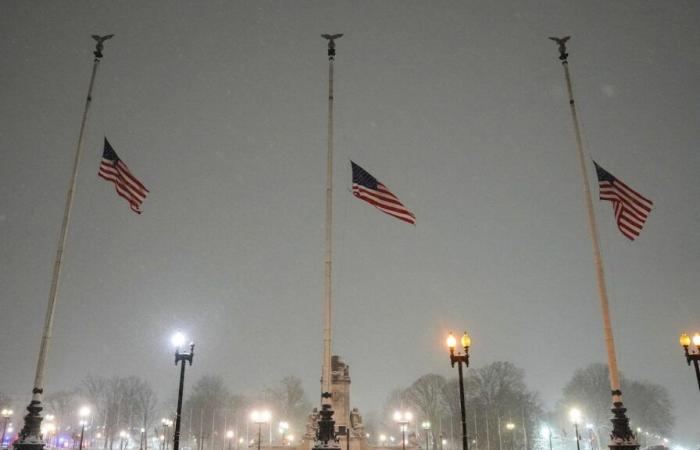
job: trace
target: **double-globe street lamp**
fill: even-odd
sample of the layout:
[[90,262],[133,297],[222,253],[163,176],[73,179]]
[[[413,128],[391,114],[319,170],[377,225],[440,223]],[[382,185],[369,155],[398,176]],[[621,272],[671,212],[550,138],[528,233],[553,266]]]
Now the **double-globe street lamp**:
[[163,450],[167,450],[168,448],[168,429],[173,426],[173,422],[172,420],[167,418],[164,418],[160,420],[163,428],[163,436],[164,436],[163,440],[162,445]]
[[289,423],[285,421],[281,421],[278,426],[278,430],[281,435],[281,444],[284,446],[286,442],[286,434],[289,429]]
[[582,416],[581,411],[577,408],[572,408],[569,413],[570,419],[574,425],[575,429],[575,436],[576,440],[577,450],[580,450],[580,437],[578,428],[578,424],[581,422]]
[[46,445],[50,447],[53,436],[56,431],[56,424],[52,421],[54,421],[55,416],[51,414],[47,414],[44,418],[45,422],[43,422],[40,429],[41,435],[45,437]]
[[689,367],[692,361],[695,371],[699,389],[700,389],[700,369],[699,365],[700,357],[700,333],[695,333],[692,338],[692,343],[695,347],[695,351],[689,351],[689,347],[691,343],[691,339],[689,335],[684,332],[680,337],[680,344],[684,349],[685,356]]
[[232,440],[234,436],[234,431],[230,430],[229,429],[226,433],[226,437],[228,441],[228,450],[231,450],[231,446]]
[[124,450],[125,446],[125,444],[128,444],[129,435],[125,430],[121,430],[119,435],[120,437],[120,450]]
[[469,368],[469,348],[471,344],[471,339],[466,330],[461,338],[461,344],[464,350],[464,354],[455,353],[456,343],[456,339],[451,332],[448,336],[446,342],[449,349],[451,366],[454,367],[456,362],[458,366],[458,374],[460,397],[462,436],[462,446],[463,450],[468,450],[468,439],[466,421],[465,398],[464,393],[462,364]]
[[261,444],[261,429],[263,424],[270,422],[271,418],[271,414],[268,410],[260,411],[255,410],[251,412],[251,418],[252,422],[258,425],[258,429],[257,450],[260,450]]
[[429,450],[429,436],[431,428],[431,424],[430,421],[423,421],[421,424],[422,429],[424,430],[425,436],[425,450]]
[[194,343],[190,341],[190,349],[189,353],[180,353],[180,347],[185,343],[186,339],[184,334],[178,332],[172,337],[172,342],[175,347],[175,365],[177,366],[178,362],[181,362],[181,367],[179,384],[177,408],[176,412],[175,429],[173,439],[173,450],[179,450],[179,446],[181,422],[181,415],[183,395],[184,385],[185,369],[186,365],[185,362],[189,362],[190,366],[192,365],[194,352]]
[[13,411],[10,409],[5,409],[5,408],[0,411],[1,416],[2,414],[3,422],[3,426],[2,437],[0,440],[0,447],[4,446],[5,437],[10,417],[13,415]]
[[82,406],[79,410],[78,414],[80,418],[81,431],[80,435],[79,446],[79,450],[82,450],[83,446],[85,426],[87,423],[87,419],[90,414],[90,408],[86,406]]
[[406,433],[408,426],[411,421],[413,417],[412,413],[407,411],[396,411],[393,416],[394,420],[399,426],[402,433],[402,449],[405,450],[406,448]]

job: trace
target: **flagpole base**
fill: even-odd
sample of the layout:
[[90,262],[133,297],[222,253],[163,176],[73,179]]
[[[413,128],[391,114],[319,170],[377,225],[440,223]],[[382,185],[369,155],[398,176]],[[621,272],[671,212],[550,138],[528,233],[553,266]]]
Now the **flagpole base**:
[[610,436],[611,440],[608,446],[610,450],[637,450],[641,447],[629,425],[629,420],[625,413],[627,410],[621,401],[617,402],[614,402],[611,410],[614,416],[611,420],[613,428]]
[[[331,405],[327,403],[323,403],[319,412],[318,427],[313,450],[338,450],[340,446],[335,434],[335,422],[333,419],[334,412]],[[323,398],[330,398],[330,393],[324,392],[322,395]]]
[[13,450],[43,450],[45,445],[41,435],[41,423],[43,419],[40,413],[43,408],[40,400],[34,398],[27,407],[28,414],[24,418],[24,425],[21,431],[18,441],[13,444]]

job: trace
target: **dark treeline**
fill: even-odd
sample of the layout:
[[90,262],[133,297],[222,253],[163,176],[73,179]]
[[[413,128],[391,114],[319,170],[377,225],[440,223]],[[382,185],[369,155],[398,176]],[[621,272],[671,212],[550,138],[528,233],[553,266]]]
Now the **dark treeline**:
[[[576,370],[563,389],[561,397],[551,410],[545,410],[537,394],[526,385],[524,370],[508,362],[495,362],[482,367],[466,369],[465,374],[466,419],[471,450],[503,450],[548,449],[551,434],[554,449],[570,448],[575,442],[569,412],[572,407],[578,407],[583,414],[580,432],[583,450],[606,448],[611,423],[608,371],[604,364],[595,364]],[[56,431],[46,431],[45,440],[77,439],[80,428],[77,412],[82,405],[90,405],[91,411],[86,430],[87,446],[97,449],[136,448],[167,450],[172,439],[173,425],[163,425],[163,418],[174,421],[176,398],[159,403],[150,383],[137,377],[117,377],[87,376],[71,389],[53,392],[46,396],[44,416],[52,415]],[[251,446],[257,438],[257,426],[250,422],[251,409],[266,409],[272,413],[272,422],[262,428],[261,443],[278,445],[284,439],[293,445],[301,440],[306,429],[306,421],[313,406],[306,396],[300,379],[291,375],[256,393],[247,395],[232,392],[219,375],[202,376],[187,391],[182,413],[181,448],[190,450],[213,450],[224,449],[239,450]],[[395,410],[409,410],[414,415],[407,434],[409,444],[432,450],[456,450],[461,448],[461,417],[458,380],[437,374],[425,374],[406,387],[388,393],[383,411],[364,413],[364,426],[372,444],[393,445],[400,448],[400,433],[392,418]],[[642,430],[638,434],[643,447],[661,444],[673,427],[673,406],[666,389],[660,385],[621,376],[622,387],[633,428]],[[13,407],[15,413],[13,421],[21,426],[22,406],[0,392],[0,407]],[[289,422],[285,438],[278,431],[279,421]],[[426,420],[431,424],[427,432],[421,426]],[[227,439],[226,431],[233,431],[235,437]],[[120,433],[129,434],[125,440],[120,437]]]
[[[606,448],[611,426],[611,403],[607,366],[603,364],[592,364],[576,371],[562,391],[562,396],[552,410],[545,410],[537,394],[529,389],[525,382],[525,371],[508,362],[496,362],[482,367],[466,369],[464,380],[467,432],[471,450],[497,450],[548,449],[550,434],[555,448],[568,448],[575,443],[575,434],[569,418],[570,408],[577,407],[584,413],[580,427],[580,439],[586,444],[581,448],[592,449]],[[409,432],[408,441],[425,448],[426,442],[432,450],[452,450],[461,448],[461,417],[458,382],[457,378],[446,378],[435,373],[420,376],[410,386],[390,392],[380,419],[367,424],[375,434],[401,436],[391,416],[395,410],[411,410],[415,416]],[[672,403],[667,390],[662,386],[621,376],[621,382],[633,429],[640,429],[639,438],[644,447],[662,443],[673,427]],[[424,430],[420,425],[425,421],[430,421],[430,430]]]

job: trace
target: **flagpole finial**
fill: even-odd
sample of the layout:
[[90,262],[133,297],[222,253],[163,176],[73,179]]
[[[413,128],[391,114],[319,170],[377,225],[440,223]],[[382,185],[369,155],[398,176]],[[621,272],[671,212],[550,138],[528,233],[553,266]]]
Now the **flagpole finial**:
[[320,36],[328,40],[328,56],[331,61],[335,59],[336,52],[335,51],[335,40],[343,36],[343,34],[336,34],[332,35],[326,34],[324,34]]
[[568,56],[566,45],[566,43],[570,38],[570,36],[566,36],[561,38],[555,37],[550,37],[548,38],[558,44],[558,49],[560,53],[559,59],[563,62],[567,62]]
[[94,52],[93,53],[97,60],[103,57],[102,51],[104,48],[103,44],[105,40],[111,39],[114,35],[115,34],[111,34],[102,36],[96,35],[92,35],[92,37],[96,42],[96,47]]

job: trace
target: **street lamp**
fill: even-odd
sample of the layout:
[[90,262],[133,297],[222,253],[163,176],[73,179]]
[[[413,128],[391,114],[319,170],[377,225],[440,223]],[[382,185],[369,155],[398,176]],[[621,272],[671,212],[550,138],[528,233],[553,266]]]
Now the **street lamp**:
[[552,434],[551,429],[548,424],[546,424],[542,426],[541,430],[541,434],[544,439],[548,439],[549,443],[549,450],[552,450]]
[[79,450],[82,450],[84,434],[85,426],[87,422],[87,417],[89,416],[90,412],[90,408],[86,406],[82,406],[84,407],[81,407],[78,413],[81,420],[80,419],[81,430],[79,444]]
[[400,427],[402,434],[402,446],[403,450],[405,450],[406,446],[406,432],[408,428],[408,424],[409,424],[413,417],[411,412],[407,412],[396,411],[393,416],[394,420]]
[[166,418],[161,419],[161,423],[163,427],[163,437],[164,435],[163,444],[163,449],[166,450],[168,449],[168,442],[167,435],[169,426],[170,428],[173,424],[173,420]]
[[228,440],[228,450],[231,450],[231,443],[234,436],[234,431],[230,430],[229,429],[226,433],[226,437]]
[[465,403],[462,364],[469,368],[469,348],[471,344],[471,339],[466,330],[461,338],[461,344],[464,350],[464,354],[455,353],[456,339],[452,333],[450,333],[446,341],[449,349],[451,365],[453,368],[456,362],[458,366],[458,373],[460,396],[461,417],[462,431],[462,444],[463,450],[468,450],[468,441],[466,420]]
[[266,410],[260,411],[254,410],[251,414],[251,418],[252,422],[258,425],[258,439],[257,450],[260,450],[261,442],[261,428],[263,424],[268,423],[271,419],[271,413]]
[[175,365],[177,366],[178,362],[181,362],[180,380],[179,383],[178,400],[176,413],[175,428],[173,439],[173,450],[179,450],[179,446],[181,422],[181,416],[185,370],[185,361],[189,362],[190,366],[192,365],[194,352],[194,343],[190,342],[190,353],[180,353],[180,347],[185,343],[186,339],[185,334],[178,332],[172,336],[172,343],[175,348]]
[[145,444],[147,448],[148,445],[146,441],[145,434],[146,429],[142,427],[140,430],[140,441],[139,450],[143,450],[144,443]]
[[382,447],[383,446],[384,446],[386,442],[387,438],[388,437],[384,434],[380,434],[379,437],[379,441]]
[[281,435],[281,439],[282,445],[285,445],[285,438],[286,433],[289,428],[289,424],[285,421],[280,421],[278,429]]
[[695,333],[692,338],[692,344],[696,347],[694,351],[689,351],[689,347],[691,343],[691,337],[687,334],[683,333],[680,337],[680,344],[684,349],[685,354],[688,366],[690,366],[692,360],[694,366],[699,389],[700,389],[700,369],[699,365],[700,357],[700,333]]
[[582,416],[581,411],[577,408],[572,408],[569,413],[570,419],[574,425],[575,429],[575,433],[577,448],[577,450],[580,450],[580,438],[578,428],[578,423],[580,423]]
[[121,430],[119,435],[120,437],[120,450],[124,450],[125,446],[125,444],[128,440],[129,436],[127,432],[125,430]]
[[47,414],[45,417],[46,422],[41,425],[40,431],[42,435],[46,437],[46,442],[49,447],[51,443],[51,439],[54,437],[53,435],[56,431],[57,428],[54,422],[55,416],[52,414]]
[[511,432],[515,429],[515,424],[510,421],[506,423],[506,428],[510,433],[511,450],[514,450],[515,439],[515,435]]
[[0,440],[0,446],[1,448],[4,444],[6,432],[10,417],[13,415],[13,411],[10,409],[5,409],[5,408],[0,411],[0,415],[2,415],[3,421],[3,428],[2,437]]
[[421,425],[421,426],[425,433],[425,437],[426,443],[425,449],[428,450],[429,448],[429,435],[431,427],[431,425],[430,421],[423,421]]

